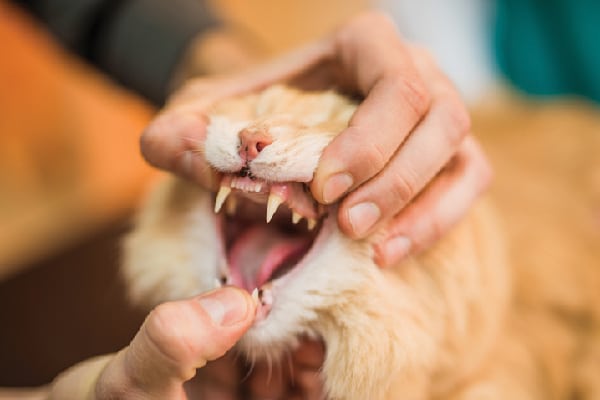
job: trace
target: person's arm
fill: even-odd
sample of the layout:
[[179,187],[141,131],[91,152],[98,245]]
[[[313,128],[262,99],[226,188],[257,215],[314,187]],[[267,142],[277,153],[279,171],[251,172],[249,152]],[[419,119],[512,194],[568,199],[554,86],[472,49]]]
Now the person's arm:
[[17,0],[16,2],[29,9],[64,45],[95,65],[125,86],[137,92],[158,105],[162,104],[170,91],[173,77],[189,48],[197,38],[220,26],[203,0],[136,0],[124,1],[102,0]]

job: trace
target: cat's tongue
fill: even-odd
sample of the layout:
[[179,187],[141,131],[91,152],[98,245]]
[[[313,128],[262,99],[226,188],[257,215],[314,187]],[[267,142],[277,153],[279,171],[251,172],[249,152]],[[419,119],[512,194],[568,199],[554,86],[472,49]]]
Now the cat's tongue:
[[283,269],[297,262],[299,258],[304,254],[310,245],[310,239],[294,236],[285,235],[270,225],[257,225],[243,232],[232,245],[229,255],[229,262],[231,277],[234,285],[242,287],[251,292],[254,288],[258,288],[270,280],[278,269]]

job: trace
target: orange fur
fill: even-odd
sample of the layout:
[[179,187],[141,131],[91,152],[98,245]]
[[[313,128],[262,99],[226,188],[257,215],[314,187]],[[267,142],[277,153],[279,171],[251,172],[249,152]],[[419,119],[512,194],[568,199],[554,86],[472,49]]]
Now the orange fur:
[[[536,204],[533,213],[526,202],[540,199],[526,191],[531,180],[522,179],[520,187],[500,177],[495,196],[501,212],[514,211],[507,223],[512,253],[506,251],[503,229],[491,204],[482,200],[463,221],[430,250],[385,271],[373,264],[371,244],[382,232],[364,241],[352,241],[339,232],[334,216],[326,218],[321,229],[326,239],[284,289],[278,292],[269,317],[251,329],[237,347],[250,357],[277,357],[296,344],[299,335],[319,336],[324,340],[327,352],[322,374],[329,399],[530,399],[567,398],[575,389],[592,399],[598,386],[593,377],[599,370],[598,285],[597,265],[576,263],[582,245],[575,227],[556,232],[545,229],[543,219],[536,220],[535,213],[556,218],[557,226],[570,224],[554,214],[557,209]],[[124,270],[134,300],[149,306],[212,289],[216,278],[228,267],[220,252],[212,209],[213,195],[189,183],[170,177],[155,189],[142,209],[136,227],[126,240]],[[237,133],[244,127],[260,126],[274,135],[273,152],[264,151],[257,163],[256,176],[271,180],[310,180],[322,148],[343,128],[356,106],[332,92],[310,94],[283,87],[273,87],[261,93],[225,101],[213,108],[205,152],[207,158],[222,171],[236,171]],[[501,159],[499,137],[490,134],[484,143],[497,149],[495,163],[518,167]],[[534,238],[547,236],[549,248],[536,247]],[[521,203],[512,200],[516,192],[527,198]],[[553,256],[543,262],[537,257],[546,251]],[[519,233],[520,222],[531,228]],[[529,128],[520,121],[522,132]]]

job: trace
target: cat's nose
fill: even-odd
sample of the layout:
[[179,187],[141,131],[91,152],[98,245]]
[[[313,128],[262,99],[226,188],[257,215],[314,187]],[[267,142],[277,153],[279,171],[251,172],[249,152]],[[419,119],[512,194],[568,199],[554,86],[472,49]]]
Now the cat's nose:
[[250,161],[256,158],[261,151],[267,146],[271,144],[273,140],[270,134],[264,130],[244,129],[239,133],[240,143],[239,155],[246,161]]

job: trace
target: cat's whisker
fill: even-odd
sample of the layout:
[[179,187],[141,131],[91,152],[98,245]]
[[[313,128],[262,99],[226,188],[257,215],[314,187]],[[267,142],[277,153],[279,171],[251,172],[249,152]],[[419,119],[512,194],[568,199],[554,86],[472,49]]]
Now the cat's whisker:
[[217,194],[215,202],[214,212],[217,213],[222,209],[223,204],[231,192],[231,188],[227,186],[221,186]]
[[269,195],[267,207],[266,222],[269,223],[271,222],[273,216],[279,207],[283,202],[283,200],[279,195],[272,193]]

